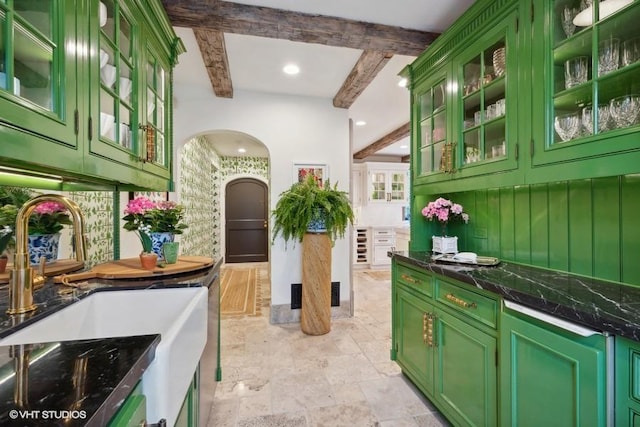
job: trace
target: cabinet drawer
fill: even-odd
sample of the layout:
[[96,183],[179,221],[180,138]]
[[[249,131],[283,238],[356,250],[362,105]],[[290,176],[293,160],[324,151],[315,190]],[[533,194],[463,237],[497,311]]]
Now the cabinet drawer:
[[437,293],[436,297],[437,301],[489,326],[495,329],[497,322],[497,317],[498,305],[497,301],[468,290],[449,282],[438,280]]
[[396,271],[396,281],[405,285],[413,289],[415,289],[428,296],[433,296],[433,277],[417,270],[398,264]]

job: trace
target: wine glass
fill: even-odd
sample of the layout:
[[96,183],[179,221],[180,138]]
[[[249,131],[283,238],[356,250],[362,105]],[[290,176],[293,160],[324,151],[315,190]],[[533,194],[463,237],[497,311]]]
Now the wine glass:
[[578,111],[558,116],[555,117],[554,127],[562,142],[568,141],[575,138],[579,135],[580,129],[580,117]]
[[598,73],[599,76],[609,73],[618,69],[620,61],[619,47],[620,43],[619,39],[613,38],[603,40],[599,44],[599,50]]
[[598,106],[598,130],[600,134],[607,131],[612,130],[614,122],[612,118],[609,106],[610,105],[605,103]]
[[588,76],[589,58],[585,56],[581,56],[579,57],[573,58],[565,62],[565,88],[569,89],[582,83],[586,82],[588,80]]
[[562,28],[565,33],[567,37],[571,37],[574,32],[576,27],[573,21],[575,17],[578,13],[578,9],[566,6],[565,6],[561,13]]
[[627,95],[615,98],[610,101],[609,110],[617,128],[622,128],[632,126],[638,123],[638,119],[640,118],[640,95]]
[[593,110],[592,106],[587,106],[582,109],[582,114],[581,121],[582,127],[586,135],[593,135]]

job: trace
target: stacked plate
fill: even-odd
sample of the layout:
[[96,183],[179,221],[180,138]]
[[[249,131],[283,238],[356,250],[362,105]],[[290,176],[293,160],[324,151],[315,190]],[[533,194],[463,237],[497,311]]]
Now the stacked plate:
[[493,54],[493,64],[494,70],[496,77],[501,77],[505,72],[505,49],[506,48],[502,47],[495,50]]

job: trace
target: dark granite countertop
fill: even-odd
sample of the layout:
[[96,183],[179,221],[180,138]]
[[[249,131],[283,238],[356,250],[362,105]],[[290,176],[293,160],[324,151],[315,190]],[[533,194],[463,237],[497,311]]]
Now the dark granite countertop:
[[144,372],[153,360],[160,335],[145,335],[133,337],[44,343],[0,347],[0,370],[3,380],[0,384],[0,426],[105,426],[133,389]]
[[640,288],[613,282],[584,277],[573,274],[502,261],[499,265],[491,267],[479,267],[467,265],[430,262],[431,252],[398,251],[388,254],[393,258],[470,285],[474,287],[498,294],[506,300],[515,302],[568,321],[596,330],[625,337],[640,342]]
[[[0,346],[0,425],[103,426],[115,414],[153,359],[161,335],[146,335],[129,337],[71,341],[52,343],[34,343],[22,346]],[[222,258],[212,266],[193,272],[139,279],[111,280],[91,279],[69,293],[59,293],[67,286],[55,284],[50,280],[41,288],[34,292],[35,311],[22,315],[7,316],[8,286],[0,287],[0,339],[42,319],[96,292],[120,291],[125,290],[210,286],[218,277]],[[11,410],[21,410],[15,380],[1,381],[6,376],[16,377],[16,351],[28,350],[32,364],[28,372],[28,397],[25,408],[35,412],[23,413],[15,421],[11,421]],[[73,407],[77,411],[86,411],[85,419],[75,418],[63,419],[58,416],[69,413],[43,412],[36,411],[70,411]],[[78,363],[85,366],[84,385],[78,384]],[[34,357],[40,357],[37,364],[33,363]],[[24,419],[37,414],[40,418]],[[51,417],[44,421],[43,416]]]

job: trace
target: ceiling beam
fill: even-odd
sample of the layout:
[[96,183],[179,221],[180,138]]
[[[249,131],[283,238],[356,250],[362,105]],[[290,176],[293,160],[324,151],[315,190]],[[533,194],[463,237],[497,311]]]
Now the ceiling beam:
[[407,123],[389,133],[356,153],[353,155],[353,159],[363,159],[371,155],[396,142],[405,137],[409,136],[410,132],[410,124],[408,121]]
[[440,34],[347,19],[295,12],[278,9],[247,5],[225,1],[218,1],[213,4],[199,0],[161,0],[173,26],[216,30],[224,32],[273,38],[366,50],[374,50],[409,56],[418,56]]
[[333,99],[333,106],[339,108],[349,108],[357,98],[372,81],[394,54],[380,51],[365,50],[362,54],[342,85],[340,89]]
[[196,28],[194,34],[199,46],[202,58],[214,91],[217,97],[233,98],[233,89],[230,74],[223,32],[215,30]]

